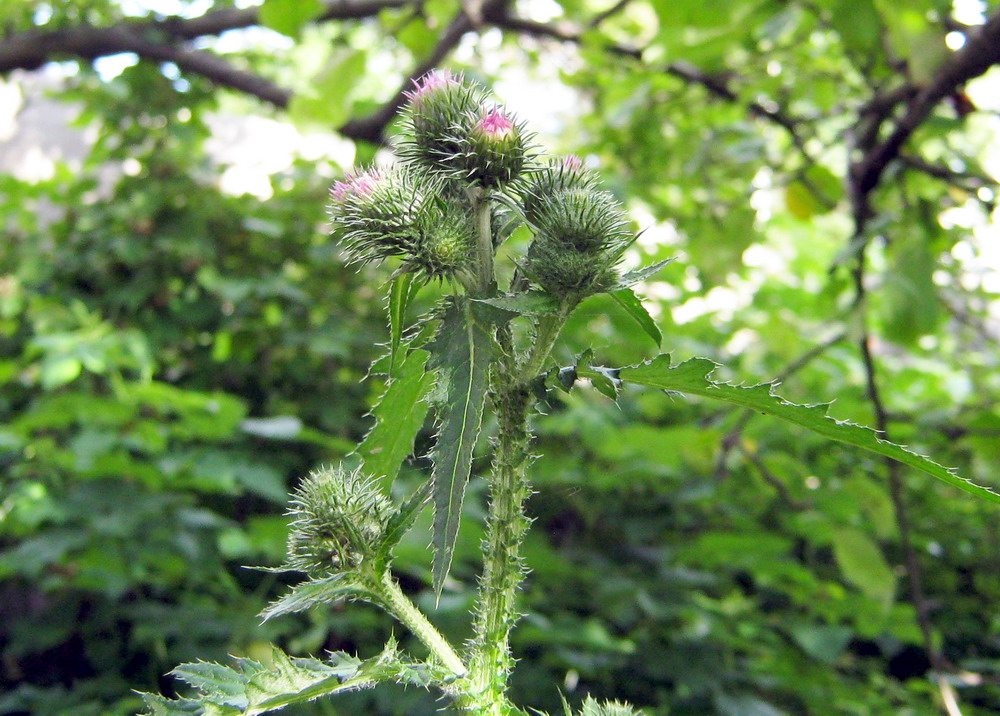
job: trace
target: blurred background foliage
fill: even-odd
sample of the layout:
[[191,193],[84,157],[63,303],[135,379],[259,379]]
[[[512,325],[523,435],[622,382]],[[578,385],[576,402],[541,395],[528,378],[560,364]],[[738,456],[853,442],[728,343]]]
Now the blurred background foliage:
[[[351,20],[325,19],[321,1],[266,0],[247,28],[202,36],[197,47],[288,90],[283,108],[174,62],[101,52],[45,56],[56,89],[43,96],[29,70],[7,74],[4,97],[70,106],[87,153],[28,177],[8,167],[0,179],[0,714],[131,714],[142,707],[132,690],[174,691],[168,671],[180,661],[242,655],[265,659],[272,640],[295,655],[341,649],[372,655],[395,627],[375,610],[352,604],[258,625],[256,615],[285,579],[242,566],[278,564],[284,552],[286,493],[313,467],[345,456],[371,425],[366,413],[383,386],[364,375],[385,339],[385,271],[349,269],[324,233],[324,202],[332,179],[381,151],[349,122],[376,115],[420,63],[441,63],[494,85],[499,97],[533,123],[545,148],[584,156],[632,211],[641,234],[630,262],[679,258],[639,289],[676,359],[702,354],[722,363],[721,376],[743,383],[783,377],[782,395],[799,402],[832,402],[835,417],[876,425],[862,338],[868,342],[889,435],[989,486],[1000,487],[1000,255],[992,176],[1000,172],[1000,76],[995,69],[950,93],[887,166],[860,220],[850,174],[873,102],[902,87],[928,87],[974,25],[996,16],[995,3],[727,0],[561,1],[376,3]],[[896,490],[884,462],[767,419],[676,396],[629,390],[617,402],[580,390],[552,398],[539,420],[523,620],[514,637],[517,701],[557,712],[560,696],[628,699],[652,714],[735,716],[989,714],[1000,711],[1000,511],[908,469]],[[228,2],[71,1],[0,4],[6,45],[42,43],[42,34],[247,11]],[[475,479],[453,580],[433,610],[426,523],[408,536],[396,568],[406,587],[451,637],[462,640],[477,568],[484,487]],[[607,298],[593,298],[573,318],[557,354],[566,363],[591,344],[599,361],[618,366],[654,355],[648,336]],[[431,714],[440,706],[429,693],[391,688],[287,710],[297,714]],[[224,123],[269,121],[228,156]],[[271,139],[289,131],[299,148],[272,162]],[[420,458],[408,463],[398,485],[404,493],[427,469]],[[437,288],[426,288],[412,317],[430,305]],[[862,301],[853,268],[866,261]],[[898,120],[908,105],[893,105],[881,120]]]

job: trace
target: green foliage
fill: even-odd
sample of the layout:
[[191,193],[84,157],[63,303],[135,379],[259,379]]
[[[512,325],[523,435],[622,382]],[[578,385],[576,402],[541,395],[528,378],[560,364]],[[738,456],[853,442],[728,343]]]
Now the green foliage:
[[372,413],[377,421],[358,448],[358,454],[363,458],[365,469],[371,475],[386,478],[386,483],[391,483],[405,458],[412,452],[415,436],[423,425],[429,406],[428,395],[434,386],[434,373],[425,369],[430,355],[426,350],[416,349],[410,351],[389,381],[384,393]]
[[252,716],[277,710],[291,704],[371,686],[380,681],[390,679],[405,683],[423,685],[427,680],[426,669],[418,665],[411,665],[401,661],[394,644],[390,643],[382,654],[365,661],[360,661],[342,653],[331,654],[327,661],[292,657],[274,647],[267,665],[250,659],[237,659],[235,668],[207,662],[196,662],[179,666],[171,673],[199,691],[198,699],[166,700],[159,696],[143,695],[152,716],[175,716],[210,713],[237,716]]
[[713,381],[708,376],[719,366],[708,359],[692,359],[678,365],[671,365],[670,355],[661,355],[645,364],[618,369],[594,368],[577,368],[575,372],[582,377],[596,379],[603,386],[630,383],[718,399],[782,419],[818,433],[828,438],[849,444],[889,457],[923,471],[943,481],[984,499],[1000,503],[1000,493],[977,485],[921,455],[879,438],[873,430],[847,422],[838,421],[826,415],[829,404],[808,406],[793,404],[774,394],[774,384],[761,384],[753,386],[741,386]]
[[[289,601],[295,610],[259,625],[260,606],[285,594],[337,599],[342,593],[241,566],[281,563],[287,536],[285,496],[315,466],[340,461],[368,433],[366,467],[385,459],[395,505],[379,556],[452,644],[468,639],[469,586],[481,558],[486,439],[473,455],[451,575],[436,607],[429,556],[432,431],[421,427],[428,398],[408,401],[437,377],[425,363],[430,322],[409,346],[406,325],[448,287],[395,278],[387,333],[377,297],[388,272],[346,269],[323,226],[328,183],[346,169],[326,157],[328,137],[310,137],[307,156],[275,171],[267,153],[284,129],[244,152],[270,171],[268,200],[219,191],[219,178],[249,172],[208,159],[202,142],[235,114],[290,120],[311,133],[365,117],[398,91],[405,72],[431,56],[459,7],[443,0],[385,10],[366,20],[309,24],[317,3],[266,0],[264,19],[288,38],[223,44],[227,63],[294,89],[288,114],[218,90],[187,69],[142,59],[115,78],[83,66],[58,93],[74,103],[95,142],[82,162],[57,160],[50,179],[0,178],[0,641],[0,712],[43,716],[135,714],[144,707],[134,690],[182,696],[181,701],[149,697],[154,713],[200,713],[199,687],[164,675],[178,661],[225,661],[218,701],[246,692],[244,662],[272,671],[271,641],[293,660],[306,654],[340,653],[345,674],[396,634],[405,642],[410,688],[384,686],[286,706],[288,714],[423,714],[443,706],[423,685],[447,683],[454,671],[426,666],[425,648],[387,615],[340,601]],[[975,176],[991,165],[995,134],[982,113],[960,114],[962,96],[947,97],[903,148],[913,164],[895,163],[873,196],[871,236],[851,245],[846,140],[877,91],[928,80],[947,56],[944,33],[956,31],[950,3],[630,3],[591,28],[600,6],[573,0],[551,11],[559,28],[587,27],[579,46],[524,39],[506,29],[462,50],[469,74],[500,87],[540,87],[541,145],[586,156],[646,234],[624,257],[628,267],[679,258],[672,264],[622,275],[619,288],[633,287],[678,361],[700,354],[728,367],[726,377],[782,377],[782,395],[827,402],[838,419],[874,425],[856,340],[866,317],[891,438],[996,489],[1000,464],[994,282],[986,270],[995,188],[968,178],[943,180],[915,168],[920,161]],[[719,400],[682,401],[673,391],[619,390],[604,372],[590,379],[615,402],[586,391],[550,391],[533,419],[531,530],[523,546],[529,586],[519,596],[510,700],[563,714],[557,683],[574,711],[623,698],[652,715],[940,714],[937,683],[928,668],[883,459]],[[964,716],[984,716],[1000,709],[998,623],[987,606],[1000,600],[995,507],[906,466],[901,472],[911,537],[930,608],[931,638],[963,675],[952,680]],[[568,365],[591,346],[614,365],[639,364],[650,357],[648,324],[601,295],[585,300],[568,320],[548,365]],[[125,16],[121,2],[69,2],[0,6],[5,33],[111,26]],[[560,310],[559,302],[533,288],[476,300],[526,318],[510,321],[517,340]],[[850,269],[863,241],[868,242],[867,299],[856,305]],[[334,154],[369,162],[376,148],[337,140]],[[532,237],[522,225],[498,252],[516,256]],[[753,109],[752,101],[792,118],[797,136]],[[694,70],[733,92],[730,100],[682,74]],[[377,342],[388,342],[391,355],[364,381]],[[642,62],[606,48],[633,42],[644,50]],[[169,42],[170,17],[144,39]]]

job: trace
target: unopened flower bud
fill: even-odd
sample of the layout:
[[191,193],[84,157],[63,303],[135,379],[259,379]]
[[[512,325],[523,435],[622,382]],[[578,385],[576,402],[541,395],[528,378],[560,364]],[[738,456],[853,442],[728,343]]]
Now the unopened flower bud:
[[415,82],[415,89],[407,94],[409,100],[404,116],[409,129],[410,141],[402,147],[401,153],[407,160],[426,169],[442,173],[453,172],[454,158],[462,152],[462,143],[468,128],[468,117],[478,112],[484,101],[485,94],[482,89],[465,81],[446,70],[435,70]]
[[382,541],[386,523],[394,510],[390,502],[382,493],[376,480],[363,475],[359,470],[348,470],[341,466],[319,469],[310,474],[301,484],[293,497],[289,514],[294,518],[289,536],[287,566],[317,576],[354,570],[375,553]]
[[388,170],[367,169],[336,182],[331,190],[330,220],[334,235],[340,242],[352,263],[362,264],[397,257],[401,259],[405,270],[419,272],[426,278],[459,278],[474,264],[476,240],[474,219],[464,207],[444,195],[441,183],[425,176],[417,177],[405,167]]
[[456,163],[468,180],[480,185],[489,187],[508,184],[521,173],[526,161],[526,149],[523,129],[501,107],[495,107],[479,114],[471,124],[462,152],[456,159]]
[[617,281],[616,266],[622,254],[634,238],[623,210],[610,194],[597,188],[595,178],[576,157],[566,157],[535,173],[523,196],[524,215],[536,233],[524,263],[525,273],[547,292],[561,299],[579,300],[589,295],[610,289]]

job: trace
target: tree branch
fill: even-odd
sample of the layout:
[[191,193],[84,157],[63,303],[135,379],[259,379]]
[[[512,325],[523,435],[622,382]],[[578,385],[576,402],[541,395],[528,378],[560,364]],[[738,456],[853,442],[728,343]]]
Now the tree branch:
[[[580,44],[583,39],[583,31],[570,25],[543,23],[505,14],[487,18],[494,26],[504,30],[576,44]],[[684,62],[673,62],[662,68],[665,72],[687,83],[700,86],[716,97],[732,102],[739,102],[740,98],[722,76],[708,74],[691,64]],[[745,105],[751,115],[772,122],[786,130],[791,136],[797,147],[802,148],[804,144],[799,131],[800,122],[777,107],[757,101],[750,101]],[[610,43],[604,47],[609,53],[641,62],[642,49],[617,43]]]
[[[89,60],[124,52],[132,52],[144,59],[174,63],[183,71],[199,75],[219,85],[243,92],[280,108],[287,108],[293,93],[262,76],[233,67],[224,58],[204,50],[193,50],[170,42],[185,41],[260,24],[258,8],[213,11],[197,18],[172,18],[122,22],[110,28],[79,27],[21,33],[8,37],[0,47],[0,73],[18,69],[34,69],[60,56],[74,56]],[[414,69],[394,96],[369,116],[350,120],[338,130],[351,139],[383,144],[385,128],[405,101],[404,93],[414,80],[437,66],[473,26],[466,13],[462,10],[446,29],[431,54]],[[330,4],[316,22],[369,17],[383,9],[408,5],[411,0],[339,0]],[[484,8],[494,12],[506,0],[491,0]]]
[[[904,144],[940,101],[954,92],[968,81],[985,73],[991,66],[1000,62],[1000,9],[994,11],[983,25],[968,32],[966,44],[947,59],[939,69],[933,81],[914,94],[902,88],[896,95],[886,98],[888,106],[869,130],[867,141],[860,141],[857,146],[863,153],[862,158],[849,168],[856,223],[862,230],[870,212],[868,197],[878,184],[889,163],[898,157]],[[880,142],[876,139],[884,117],[888,116],[895,104],[892,100],[908,97],[907,108],[884,141]]]
[[[189,40],[204,36],[217,35],[229,30],[242,29],[259,24],[259,8],[216,10],[194,18],[175,17],[134,20],[125,19],[110,28],[85,26],[14,33],[5,37],[0,45],[0,74],[17,69],[34,69],[61,56],[75,56],[90,60],[100,57],[123,52],[139,52],[132,46],[139,41],[140,50],[148,46],[161,46],[166,39]],[[317,21],[357,19],[373,16],[385,8],[403,7],[412,0],[336,0],[327,4],[327,8]]]

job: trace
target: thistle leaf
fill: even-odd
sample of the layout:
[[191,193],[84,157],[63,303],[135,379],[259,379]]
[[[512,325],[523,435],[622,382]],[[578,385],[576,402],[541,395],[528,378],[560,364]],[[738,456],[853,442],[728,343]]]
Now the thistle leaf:
[[372,412],[376,422],[356,451],[363,459],[365,472],[370,475],[385,478],[385,487],[389,486],[395,478],[403,461],[411,451],[417,433],[423,425],[429,406],[426,398],[434,384],[433,373],[425,371],[429,353],[420,349],[410,351],[391,379],[379,402]]
[[376,558],[383,563],[388,561],[392,549],[412,526],[430,497],[433,484],[429,479],[421,485],[393,515],[386,524],[383,540]]
[[439,410],[437,441],[433,456],[433,496],[435,511],[432,543],[434,547],[433,581],[438,597],[449,571],[459,527],[465,488],[470,476],[474,449],[480,432],[489,379],[489,369],[494,350],[492,335],[488,328],[495,319],[489,316],[490,307],[463,298],[453,297],[443,313],[441,329],[430,348],[434,356],[433,362],[445,384],[445,399]]
[[362,587],[349,574],[341,573],[326,578],[309,580],[293,586],[288,593],[271,603],[260,615],[263,621],[282,615],[304,611],[316,605],[331,603],[343,598],[366,598],[370,593]]
[[[922,471],[969,493],[1000,504],[1000,494],[991,489],[977,485],[957,474],[954,469],[944,467],[899,445],[880,439],[875,431],[863,426],[831,418],[827,414],[829,404],[799,405],[788,402],[773,392],[776,384],[768,383],[751,386],[742,386],[712,381],[709,376],[719,365],[705,358],[695,358],[671,367],[669,355],[664,354],[648,362],[614,371],[621,381],[720,400],[779,418],[810,430],[833,440],[849,444],[894,459],[899,462]],[[577,368],[577,376],[591,378],[608,374],[608,369],[594,368]]]
[[624,288],[612,292],[609,294],[643,330],[659,348],[662,341],[662,335],[654,320],[640,300],[630,288]]
[[673,257],[656,263],[649,266],[625,273],[621,277],[618,284],[612,291],[620,289],[629,288],[635,284],[649,278],[657,273],[668,264],[675,260]]
[[245,658],[235,658],[235,667],[205,662],[182,664],[171,673],[198,691],[194,698],[171,700],[144,694],[149,716],[192,716],[209,713],[236,716],[254,716],[325,696],[371,686],[380,681],[398,680],[401,676],[411,681],[410,673],[421,671],[422,665],[403,664],[394,650],[363,662],[344,653],[335,653],[325,662],[312,658],[293,658],[274,647],[270,666]]
[[168,699],[159,695],[143,693],[141,695],[147,707],[147,716],[201,716],[205,713],[202,703],[193,699]]
[[413,273],[408,272],[397,275],[391,282],[388,301],[388,307],[390,335],[389,370],[390,374],[394,371],[401,342],[405,321],[406,311],[412,299],[420,289],[420,282],[415,282]]
[[476,299],[477,303],[486,304],[495,308],[521,315],[540,315],[559,312],[560,308],[559,302],[547,294],[540,291],[530,291],[521,293],[507,294],[485,299]]

